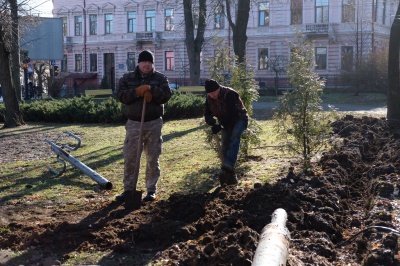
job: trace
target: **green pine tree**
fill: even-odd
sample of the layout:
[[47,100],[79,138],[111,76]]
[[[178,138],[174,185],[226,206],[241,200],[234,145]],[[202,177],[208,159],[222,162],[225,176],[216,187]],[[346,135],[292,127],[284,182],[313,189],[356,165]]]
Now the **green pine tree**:
[[312,43],[306,40],[303,35],[298,34],[297,43],[292,44],[291,49],[291,60],[288,72],[290,82],[293,86],[294,90],[285,94],[280,98],[278,107],[274,115],[275,125],[275,129],[280,137],[284,139],[287,143],[284,147],[288,150],[302,156],[303,168],[306,172],[310,167],[311,159],[315,155],[327,144],[330,138],[331,130],[330,122],[335,113],[333,109],[330,111],[324,111],[321,105],[322,101],[321,97],[325,83],[313,70],[315,63],[313,57],[313,47]]

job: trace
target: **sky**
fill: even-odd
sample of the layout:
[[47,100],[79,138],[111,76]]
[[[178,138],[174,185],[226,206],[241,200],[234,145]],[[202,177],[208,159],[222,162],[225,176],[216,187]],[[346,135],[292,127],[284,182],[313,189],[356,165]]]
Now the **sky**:
[[53,17],[52,12],[53,5],[52,0],[24,0],[25,3],[26,1],[26,8],[29,14],[34,15],[36,15],[35,16],[39,14],[40,17]]

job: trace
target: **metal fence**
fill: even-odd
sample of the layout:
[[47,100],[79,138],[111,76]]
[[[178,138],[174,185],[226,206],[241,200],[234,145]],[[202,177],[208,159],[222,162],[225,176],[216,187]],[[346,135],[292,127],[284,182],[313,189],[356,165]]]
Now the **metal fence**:
[[[293,88],[293,86],[290,82],[288,77],[277,77],[279,78],[271,77],[263,78],[259,77],[255,78],[259,85],[261,90],[264,89],[284,89]],[[325,88],[348,88],[352,86],[341,79],[341,75],[322,75],[319,77],[325,81]],[[199,84],[191,84],[189,79],[175,78],[177,79],[170,79],[168,82],[177,84],[180,86],[204,85],[205,79],[201,79]]]

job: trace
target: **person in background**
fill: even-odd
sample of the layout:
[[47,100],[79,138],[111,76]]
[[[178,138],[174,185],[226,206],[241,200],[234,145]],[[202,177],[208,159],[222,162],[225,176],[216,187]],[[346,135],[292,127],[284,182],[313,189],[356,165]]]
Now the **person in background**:
[[37,89],[36,85],[33,85],[31,93],[31,95],[35,100],[37,97]]
[[139,54],[138,61],[138,65],[134,70],[123,75],[119,82],[119,86],[116,91],[117,98],[123,105],[124,114],[128,119],[125,126],[126,134],[123,150],[124,160],[124,173],[123,182],[124,192],[116,197],[117,201],[124,202],[126,193],[132,191],[135,185],[133,181],[135,170],[135,165],[137,153],[142,111],[142,104],[146,101],[143,130],[143,148],[146,158],[146,170],[145,174],[146,178],[145,182],[147,191],[144,201],[154,201],[156,198],[156,187],[161,173],[159,159],[162,149],[162,128],[163,122],[164,104],[168,102],[172,95],[167,77],[154,69],[154,57],[152,52],[145,50]]
[[76,96],[78,93],[78,85],[76,81],[77,80],[74,80],[73,85],[74,92],[74,96]]
[[30,82],[28,84],[28,92],[27,99],[30,99],[34,96],[33,91],[33,84],[34,83]]
[[205,114],[204,114],[206,123],[211,126],[212,134],[217,134],[222,130],[221,146],[223,161],[221,165],[222,173],[226,177],[226,182],[228,185],[237,183],[237,181],[234,169],[238,156],[241,137],[243,133],[247,128],[248,124],[248,113],[238,93],[234,89],[220,85],[217,81],[211,79],[205,81],[205,89],[207,93],[205,108]]

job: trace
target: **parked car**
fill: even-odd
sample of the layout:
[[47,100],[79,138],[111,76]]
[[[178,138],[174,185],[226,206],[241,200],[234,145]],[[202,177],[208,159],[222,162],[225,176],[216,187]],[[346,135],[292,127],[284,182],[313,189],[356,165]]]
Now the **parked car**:
[[179,89],[179,85],[176,83],[169,83],[170,87],[172,91],[175,91]]

